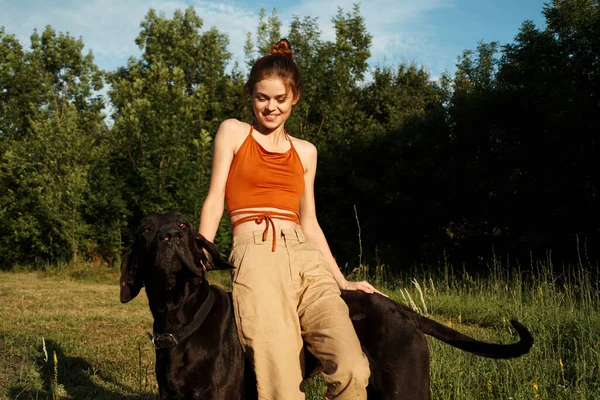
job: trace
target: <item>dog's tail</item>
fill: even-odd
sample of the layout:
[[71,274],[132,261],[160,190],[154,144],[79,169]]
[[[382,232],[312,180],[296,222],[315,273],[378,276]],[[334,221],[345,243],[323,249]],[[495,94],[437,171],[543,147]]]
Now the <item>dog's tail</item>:
[[532,347],[534,340],[530,332],[522,324],[515,320],[510,321],[512,325],[516,330],[520,338],[518,342],[510,344],[497,344],[484,342],[476,340],[442,324],[418,314],[417,320],[423,332],[452,346],[477,355],[490,358],[503,359],[518,357],[528,352]]

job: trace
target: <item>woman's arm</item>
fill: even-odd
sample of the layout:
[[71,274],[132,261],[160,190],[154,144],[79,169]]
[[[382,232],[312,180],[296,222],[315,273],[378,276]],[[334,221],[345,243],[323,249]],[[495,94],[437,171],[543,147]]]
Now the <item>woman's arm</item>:
[[346,279],[341,272],[332,254],[323,232],[317,220],[314,195],[314,182],[316,173],[317,161],[317,151],[314,145],[305,142],[305,148],[303,160],[305,167],[305,172],[304,176],[305,186],[300,205],[300,223],[303,231],[309,241],[317,248],[321,251],[327,261],[328,267],[341,290],[361,290],[368,293],[382,293],[375,289],[372,285],[365,281],[357,282],[351,282]]
[[213,242],[224,210],[225,188],[230,167],[235,154],[236,134],[239,129],[239,121],[233,119],[229,119],[222,122],[215,137],[214,144],[211,177],[209,190],[206,198],[203,204],[200,217],[199,233],[203,235],[206,239]]

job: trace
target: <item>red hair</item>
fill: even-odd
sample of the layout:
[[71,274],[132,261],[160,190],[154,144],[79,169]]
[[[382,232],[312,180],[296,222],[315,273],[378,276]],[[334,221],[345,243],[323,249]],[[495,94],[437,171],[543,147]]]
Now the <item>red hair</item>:
[[278,42],[271,45],[271,54],[259,58],[254,64],[251,70],[248,80],[244,86],[244,94],[251,96],[254,90],[256,83],[262,80],[272,78],[278,78],[282,80],[287,89],[291,91],[294,97],[300,98],[302,90],[301,73],[294,60],[293,52],[288,39],[282,39]]

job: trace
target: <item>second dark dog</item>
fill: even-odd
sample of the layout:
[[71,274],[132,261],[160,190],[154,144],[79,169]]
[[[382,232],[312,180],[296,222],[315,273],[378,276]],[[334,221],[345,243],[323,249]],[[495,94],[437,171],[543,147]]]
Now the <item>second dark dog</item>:
[[[161,399],[253,399],[257,397],[253,372],[243,353],[237,336],[230,294],[207,283],[206,270],[234,268],[223,259],[213,244],[191,230],[189,222],[179,213],[148,215],[141,224],[133,244],[126,252],[121,266],[120,293],[121,302],[126,303],[135,297],[145,285],[150,309],[154,318],[153,333],[149,335],[156,348],[156,373]],[[370,362],[371,374],[368,390],[369,399],[425,400],[430,398],[429,381],[429,354],[425,334],[430,335],[457,348],[489,358],[513,358],[527,353],[533,344],[533,338],[526,328],[516,321],[510,321],[521,337],[517,343],[505,345],[485,343],[471,338],[421,315],[402,305],[382,296],[355,291],[343,291],[342,296],[349,307],[350,315],[364,351]],[[311,372],[317,361],[307,352],[307,371]]]

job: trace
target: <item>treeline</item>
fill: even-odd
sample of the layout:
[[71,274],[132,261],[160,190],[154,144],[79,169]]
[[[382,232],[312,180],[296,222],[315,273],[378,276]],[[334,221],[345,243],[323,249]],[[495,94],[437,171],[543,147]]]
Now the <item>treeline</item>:
[[[339,11],[332,19],[336,40],[324,41],[316,17],[293,18],[288,36],[303,74],[304,96],[285,126],[290,134],[310,140],[320,149],[316,187],[317,213],[339,264],[384,263],[396,270],[417,263],[434,263],[443,258],[475,268],[479,259],[510,255],[527,264],[529,257],[541,258],[551,251],[555,259],[573,261],[579,256],[591,258],[599,243],[598,184],[596,138],[600,130],[600,5],[594,0],[554,0],[543,8],[547,26],[543,30],[525,21],[511,44],[483,43],[459,56],[456,74],[433,80],[425,68],[409,64],[368,68],[371,40],[357,4],[350,12]],[[227,36],[215,29],[203,29],[203,21],[191,7],[170,17],[149,10],[136,41],[143,54],[114,71],[99,71],[90,52],[85,53],[83,41],[49,28],[33,33],[29,49],[0,27],[0,267],[7,270],[17,265],[46,265],[58,262],[116,262],[142,216],[148,212],[179,209],[196,224],[210,177],[212,140],[221,121],[231,117],[251,121],[252,114],[242,94],[247,69],[231,63]],[[257,31],[249,36],[245,47],[248,66],[280,37],[281,23],[275,11],[268,17],[263,9]],[[229,224],[225,217],[215,243],[226,253],[229,246]],[[98,93],[108,86],[109,104]],[[102,114],[106,105],[111,113],[109,120]]]

